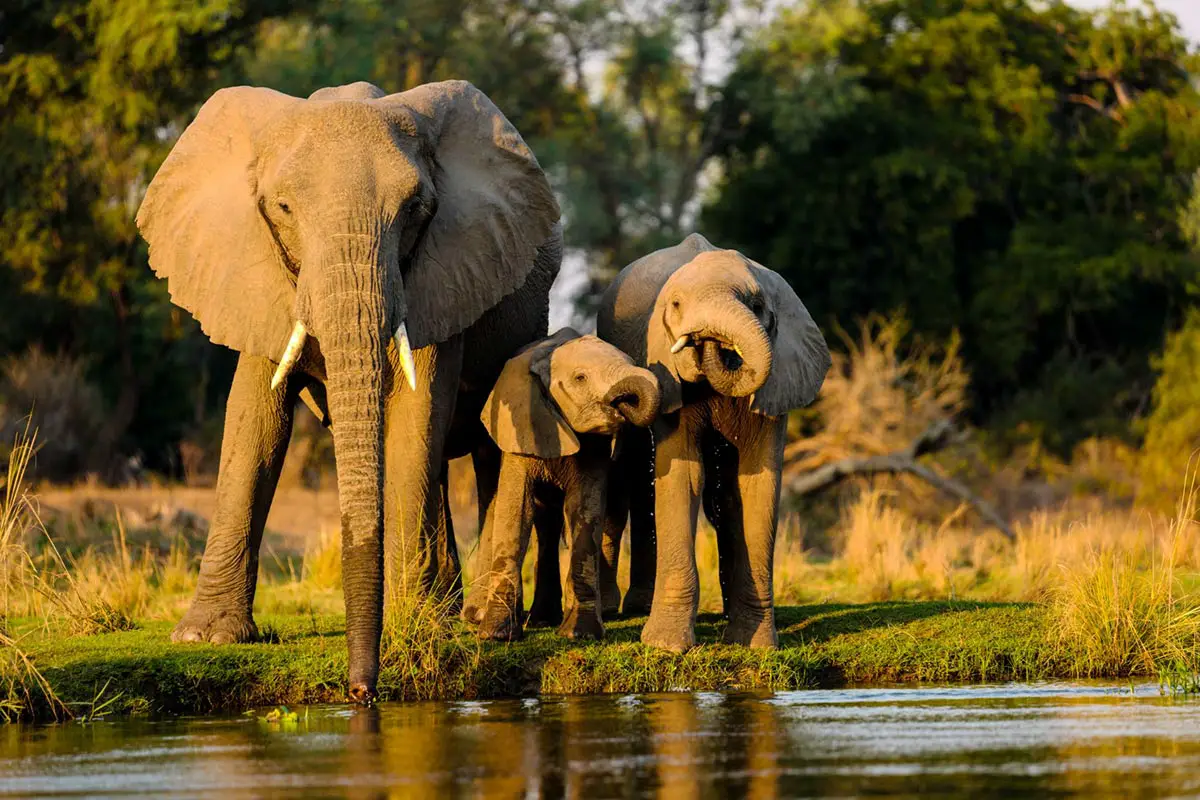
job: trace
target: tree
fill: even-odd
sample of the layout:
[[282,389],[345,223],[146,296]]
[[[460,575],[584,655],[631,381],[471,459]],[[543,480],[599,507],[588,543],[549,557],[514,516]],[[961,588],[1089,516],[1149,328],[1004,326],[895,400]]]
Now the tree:
[[771,30],[744,51],[722,94],[722,179],[703,210],[703,226],[718,242],[741,250],[784,273],[813,310],[826,321],[903,308],[917,333],[943,337],[961,329],[964,359],[973,377],[974,418],[1021,431],[1063,452],[1086,435],[1123,431],[1150,389],[1149,357],[1178,322],[1198,285],[1197,261],[1186,249],[1178,208],[1186,201],[1192,172],[1200,163],[1200,101],[1189,77],[1196,65],[1173,17],[1149,5],[1135,9],[1119,4],[1098,13],[1021,0],[818,0],[782,14]]
[[90,468],[107,469],[115,450],[143,449],[152,462],[164,466],[183,428],[215,398],[196,393],[216,390],[201,377],[210,369],[229,369],[229,359],[208,345],[189,316],[170,305],[164,286],[147,270],[145,250],[133,221],[146,183],[197,106],[237,63],[240,51],[263,19],[289,10],[285,2],[101,0],[24,4],[19,14],[5,13],[0,43],[0,149],[6,156],[0,163],[0,280],[4,305],[0,317],[0,351],[17,354],[33,345],[87,359],[90,375],[108,399],[109,410],[95,436]]
[[553,33],[579,104],[561,122],[554,140],[546,143],[564,199],[568,244],[586,253],[593,283],[581,299],[585,309],[621,267],[647,252],[678,242],[694,225],[698,198],[712,161],[719,131],[713,113],[714,53],[735,53],[746,36],[761,20],[763,3],[720,0],[672,0],[666,3],[602,2],[595,0],[547,0],[539,17]]

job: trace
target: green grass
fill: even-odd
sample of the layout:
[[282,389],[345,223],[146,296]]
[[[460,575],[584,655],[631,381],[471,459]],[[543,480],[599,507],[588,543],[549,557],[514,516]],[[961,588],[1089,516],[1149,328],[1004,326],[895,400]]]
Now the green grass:
[[[1081,663],[1052,645],[1046,608],[1037,605],[964,602],[889,602],[859,605],[832,604],[778,608],[781,648],[772,652],[720,645],[721,619],[703,614],[696,629],[701,645],[681,657],[645,647],[637,641],[643,618],[611,623],[605,643],[576,644],[539,630],[512,645],[481,643],[459,626],[439,640],[440,659],[410,658],[402,643],[386,651],[379,688],[383,700],[477,698],[558,693],[648,692],[677,690],[794,689],[871,682],[956,682],[1065,678],[1083,675]],[[263,616],[258,622],[272,634],[268,643],[228,646],[170,644],[170,623],[146,622],[137,630],[82,636],[51,634],[30,628],[21,642],[59,698],[78,714],[103,706],[110,713],[197,713],[244,710],[256,706],[345,700],[346,652],[340,616]],[[36,716],[48,716],[49,708],[37,708]]]

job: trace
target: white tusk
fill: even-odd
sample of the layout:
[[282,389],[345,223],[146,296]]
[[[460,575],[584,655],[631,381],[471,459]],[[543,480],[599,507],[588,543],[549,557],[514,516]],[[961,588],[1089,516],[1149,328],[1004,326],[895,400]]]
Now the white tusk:
[[307,332],[303,322],[297,321],[290,338],[271,381],[271,389],[275,391],[285,379],[297,363],[303,350],[307,337]]
[[670,354],[676,354],[688,345],[689,335],[686,334],[679,337],[675,342],[670,349]]
[[415,391],[415,366],[406,328],[406,323],[401,322],[394,335],[394,340],[397,348],[401,366],[410,389]]

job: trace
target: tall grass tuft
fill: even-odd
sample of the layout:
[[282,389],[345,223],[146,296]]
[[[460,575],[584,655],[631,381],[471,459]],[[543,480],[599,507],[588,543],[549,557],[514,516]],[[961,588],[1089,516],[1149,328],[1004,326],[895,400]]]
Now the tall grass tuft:
[[1110,541],[1092,546],[1088,552],[1060,565],[1061,579],[1050,586],[1048,594],[1051,616],[1050,639],[1054,647],[1070,654],[1076,673],[1087,676],[1098,675],[1159,674],[1167,671],[1194,675],[1200,671],[1200,595],[1182,590],[1176,566],[1181,544],[1194,538],[1196,499],[1195,473],[1191,471],[1174,517],[1142,552]]
[[385,610],[380,662],[382,683],[395,687],[401,698],[406,700],[439,698],[472,694],[471,687],[462,684],[467,675],[474,674],[481,658],[482,648],[478,638],[457,623],[455,610],[457,606],[457,597],[418,596],[412,593],[392,593]]
[[70,717],[70,713],[9,629],[11,602],[18,576],[26,573],[33,567],[26,548],[27,535],[38,523],[37,513],[26,483],[27,470],[36,450],[36,431],[27,428],[15,437],[4,478],[4,489],[0,507],[0,569],[2,573],[0,617],[0,721],[12,722],[32,713],[36,704],[43,702],[48,705],[54,718]]
[[49,552],[58,568],[55,574],[42,578],[42,590],[61,613],[61,617],[71,634],[86,635],[131,630],[135,628],[134,616],[147,607],[152,591],[152,579],[157,565],[147,550],[137,561],[130,556],[124,524],[118,511],[113,556],[100,557],[92,550],[86,550],[80,558],[67,561],[47,534]]

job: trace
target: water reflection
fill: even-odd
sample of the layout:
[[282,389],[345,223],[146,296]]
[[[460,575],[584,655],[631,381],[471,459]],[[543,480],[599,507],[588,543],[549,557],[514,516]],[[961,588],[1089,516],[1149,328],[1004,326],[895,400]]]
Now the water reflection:
[[368,710],[314,706],[294,724],[270,724],[255,718],[139,719],[81,725],[0,728],[0,796],[128,794],[243,796],[269,794],[423,798],[520,797],[774,798],[801,795],[900,793],[929,795],[1112,794],[1133,796],[1200,793],[1200,702],[1159,699],[1149,686],[1131,698],[1127,687],[1047,685],[914,690],[846,690],[756,695],[690,694],[554,698],[488,702],[395,704]]

